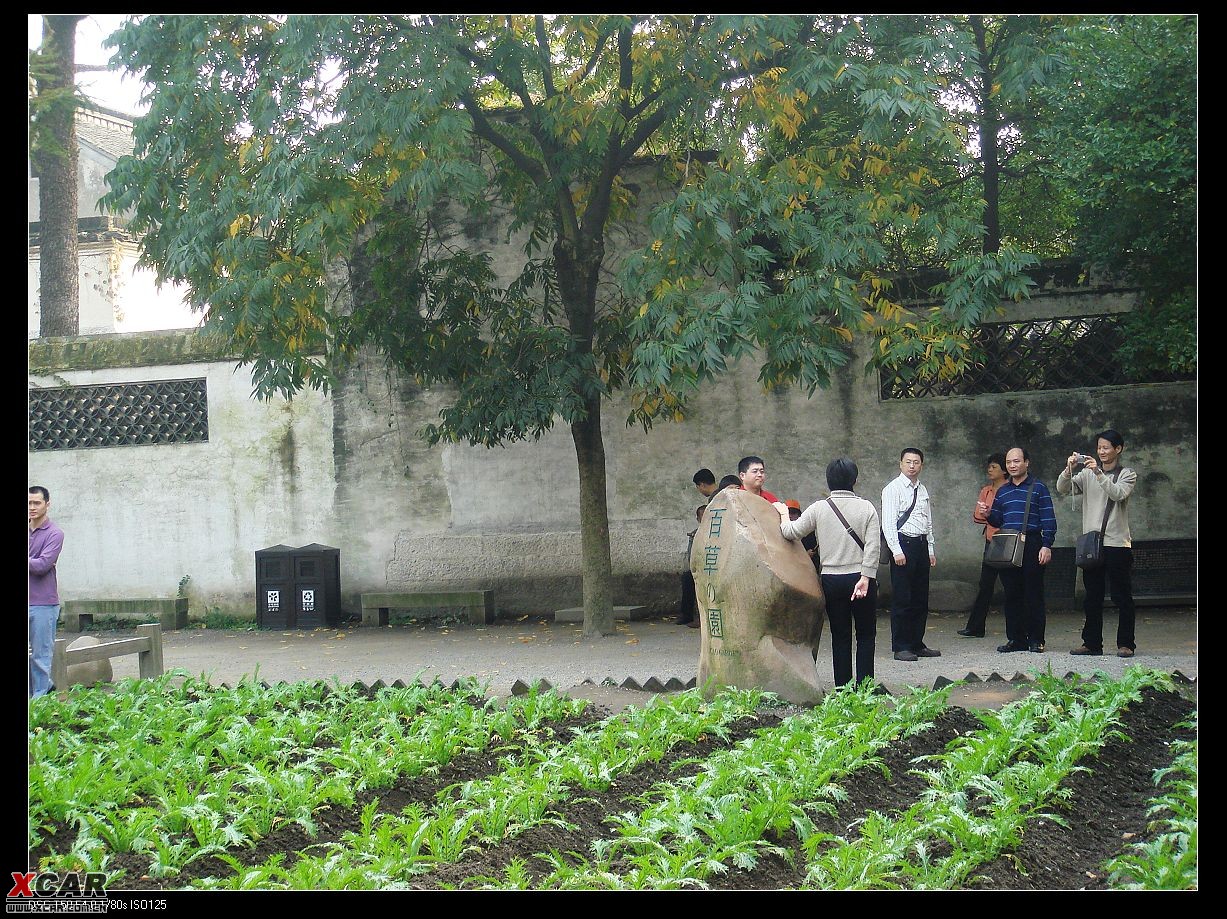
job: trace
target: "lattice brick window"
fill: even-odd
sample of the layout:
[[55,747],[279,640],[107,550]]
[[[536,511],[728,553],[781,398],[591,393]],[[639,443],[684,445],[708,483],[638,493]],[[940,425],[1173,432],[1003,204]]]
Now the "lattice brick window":
[[29,389],[29,443],[32,451],[139,445],[208,442],[208,412],[206,380],[194,379]]
[[1173,374],[1152,373],[1144,379],[1131,378],[1123,369],[1116,353],[1122,342],[1122,314],[1105,314],[1090,316],[1054,318],[1015,323],[986,324],[975,328],[970,335],[986,357],[955,380],[921,379],[912,377],[918,360],[895,371],[881,371],[881,399],[907,399],[954,395],[970,395],[1077,388],[1134,383],[1170,382],[1190,377]]

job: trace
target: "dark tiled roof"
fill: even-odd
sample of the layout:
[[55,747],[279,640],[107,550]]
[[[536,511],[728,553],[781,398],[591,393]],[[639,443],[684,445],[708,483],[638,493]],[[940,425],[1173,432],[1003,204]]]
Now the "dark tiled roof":
[[131,125],[118,119],[100,118],[87,111],[79,111],[76,126],[78,140],[91,146],[117,159],[121,156],[131,154],[134,146]]

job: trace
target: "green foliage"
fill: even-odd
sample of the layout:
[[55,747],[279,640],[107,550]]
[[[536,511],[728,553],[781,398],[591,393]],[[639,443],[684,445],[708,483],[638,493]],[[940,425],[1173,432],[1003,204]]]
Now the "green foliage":
[[[111,39],[121,60],[155,87],[150,113],[135,127],[137,154],[112,173],[111,206],[134,209],[149,263],[209,304],[209,325],[226,333],[253,365],[260,395],[331,386],[345,363],[370,343],[423,386],[449,382],[457,395],[425,436],[490,445],[543,434],[555,421],[582,422],[596,399],[629,384],[635,421],[681,417],[696,386],[757,347],[767,350],[761,378],[768,388],[796,380],[811,393],[846,361],[846,342],[880,314],[884,338],[903,326],[898,305],[884,297],[882,233],[904,225],[949,255],[976,235],[976,224],[928,219],[921,212],[924,169],[898,170],[891,164],[915,143],[958,145],[936,100],[937,87],[912,60],[914,44],[886,56],[873,42],[887,34],[886,18],[775,16],[361,16],[150,16],[127,25]],[[496,266],[462,236],[503,215],[525,252],[523,262]],[[664,200],[651,225],[657,241],[641,251],[616,254],[613,229],[643,213],[645,183]],[[976,298],[952,308],[978,317],[997,304],[991,274],[956,266]],[[325,275],[344,265],[353,308],[331,301]],[[638,157],[655,152],[657,175]],[[931,340],[951,332],[932,320]],[[622,291],[605,282],[610,272],[622,278]],[[698,156],[697,140],[718,154]],[[963,350],[944,351],[958,365]]]
[[1053,113],[1038,129],[1067,187],[1077,219],[1077,254],[1141,286],[1144,296],[1142,308],[1129,317],[1121,359],[1130,369],[1191,372],[1196,370],[1197,143],[1197,22],[1193,16],[1099,16],[1077,21],[1065,34],[1066,55],[1072,63],[1064,78],[1044,89],[1045,102]]

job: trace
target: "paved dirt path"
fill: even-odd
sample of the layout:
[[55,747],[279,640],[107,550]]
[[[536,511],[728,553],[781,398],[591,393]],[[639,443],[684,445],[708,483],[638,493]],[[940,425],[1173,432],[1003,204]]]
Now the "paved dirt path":
[[[500,620],[488,626],[430,620],[377,628],[359,626],[303,631],[247,631],[194,629],[164,632],[164,662],[167,669],[180,668],[195,676],[205,674],[212,682],[233,684],[246,676],[270,682],[318,679],[368,683],[439,679],[446,683],[471,675],[487,685],[493,695],[508,695],[516,682],[548,681],[553,687],[619,707],[619,699],[641,698],[581,684],[623,683],[629,679],[641,685],[653,677],[664,683],[673,678],[685,683],[697,676],[699,632],[663,618],[617,623],[617,634],[600,639],[584,638],[580,625],[528,617]],[[879,618],[875,670],[878,680],[893,691],[904,685],[932,686],[939,677],[960,681],[970,672],[986,682],[995,674],[1008,681],[1018,673],[1051,667],[1053,674],[1106,672],[1118,676],[1126,666],[1137,665],[1179,672],[1191,680],[1197,678],[1197,622],[1195,609],[1142,608],[1137,617],[1137,656],[1126,661],[1111,654],[1096,658],[1070,656],[1069,649],[1080,644],[1081,614],[1067,610],[1049,614],[1046,654],[998,654],[995,647],[1005,641],[1000,616],[991,616],[986,639],[964,639],[955,633],[965,622],[964,614],[931,614],[925,640],[928,645],[942,650],[944,656],[910,663],[895,662],[889,652],[889,616]],[[962,705],[998,705],[1019,694],[1016,687],[995,680],[955,690],[952,699]],[[115,677],[137,676],[135,655],[113,659]],[[816,664],[821,678],[830,681],[829,632]],[[1105,614],[1105,636],[1114,635],[1115,615]],[[97,633],[105,639],[118,633]]]

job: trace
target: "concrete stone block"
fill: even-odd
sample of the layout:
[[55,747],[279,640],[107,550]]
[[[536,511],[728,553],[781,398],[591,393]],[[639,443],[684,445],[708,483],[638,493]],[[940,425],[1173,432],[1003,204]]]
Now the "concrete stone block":
[[[109,659],[104,659],[68,665],[67,671],[68,686],[78,685],[92,686],[98,683],[110,682],[113,678],[113,669]],[[68,645],[69,651],[92,647],[102,644],[101,640],[94,636],[80,636]],[[68,689],[67,686],[58,688]]]
[[[623,606],[614,606],[614,620],[630,621],[645,619],[648,614],[648,606],[643,606],[627,605]],[[584,610],[582,606],[562,609],[554,611],[554,622],[582,623],[584,619]]]

